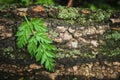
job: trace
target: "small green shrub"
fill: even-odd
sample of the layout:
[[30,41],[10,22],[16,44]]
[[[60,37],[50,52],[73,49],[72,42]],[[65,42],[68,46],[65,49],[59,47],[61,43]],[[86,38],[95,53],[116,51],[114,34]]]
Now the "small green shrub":
[[54,64],[55,60],[54,62],[55,54],[51,51],[56,50],[56,47],[52,45],[51,46],[52,41],[49,37],[48,39],[47,33],[46,35],[47,28],[41,20],[37,18],[33,19],[29,21],[28,20],[25,16],[26,21],[24,22],[22,22],[22,23],[19,27],[17,34],[16,33],[17,39],[17,44],[19,48],[23,48],[23,47],[27,46],[27,49],[31,56],[36,58],[36,61],[38,61],[42,64],[45,64],[45,68],[51,71],[54,71],[54,66],[55,66]]

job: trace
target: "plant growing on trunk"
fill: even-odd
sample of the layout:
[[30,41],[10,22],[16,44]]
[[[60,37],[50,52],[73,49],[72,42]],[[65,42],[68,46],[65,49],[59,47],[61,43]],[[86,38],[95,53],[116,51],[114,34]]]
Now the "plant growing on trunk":
[[56,50],[56,47],[52,45],[51,46],[52,40],[47,36],[46,31],[48,30],[46,26],[44,24],[39,18],[35,18],[31,20],[28,20],[26,16],[25,17],[25,22],[22,22],[22,23],[19,27],[17,34],[16,33],[17,39],[17,44],[19,48],[23,48],[23,47],[27,46],[27,49],[31,56],[36,58],[36,61],[39,61],[40,63],[45,65],[45,68],[49,70],[50,71],[54,71],[54,69],[55,63],[54,65],[55,60],[54,62],[55,54],[51,51]]

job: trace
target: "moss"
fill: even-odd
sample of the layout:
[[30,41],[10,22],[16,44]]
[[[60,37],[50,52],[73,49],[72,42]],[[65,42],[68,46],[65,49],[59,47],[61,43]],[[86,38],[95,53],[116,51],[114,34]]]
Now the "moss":
[[90,14],[90,17],[89,18],[98,22],[104,21],[110,18],[111,14],[112,13],[108,10],[106,11],[99,9],[97,10],[96,10],[94,14]]
[[56,53],[57,58],[71,58],[75,56],[82,56],[84,58],[95,58],[95,55],[98,53],[85,53],[84,51],[84,53],[79,50],[75,49],[71,50],[67,49],[58,49],[57,55]]
[[58,18],[67,19],[72,19],[70,20],[74,19],[78,19],[76,18],[80,15],[79,14],[77,9],[72,7],[70,8],[63,7],[59,7],[59,11]]
[[120,42],[120,31],[110,30],[108,31],[106,31],[105,36],[105,43],[101,45],[100,44],[99,51],[99,52],[105,55],[114,56],[120,55],[120,44],[119,46]]
[[12,47],[5,47],[7,48],[2,48],[1,51],[2,52],[1,55],[3,57],[11,59],[15,59],[16,53],[14,52]]
[[[106,10],[99,9],[92,11],[94,10],[87,9],[73,8],[75,7],[68,8],[64,7],[60,7],[58,8],[59,10],[58,18],[66,20],[68,20],[66,21],[73,24],[76,23],[76,22],[81,24],[82,25],[86,25],[84,26],[89,25],[93,23],[95,23],[98,22],[96,23],[103,22],[109,19],[112,13],[112,11],[108,10],[104,11]],[[81,12],[84,10],[90,12],[86,14],[87,13]]]
[[49,33],[54,37],[58,37],[59,36],[59,32],[58,34],[55,30],[50,30]]

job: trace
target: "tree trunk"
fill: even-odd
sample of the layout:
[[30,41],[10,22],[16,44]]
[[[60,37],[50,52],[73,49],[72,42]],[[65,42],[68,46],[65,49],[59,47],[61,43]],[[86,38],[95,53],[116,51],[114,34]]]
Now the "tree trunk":
[[73,0],[69,0],[67,6],[68,7],[72,7],[73,5]]

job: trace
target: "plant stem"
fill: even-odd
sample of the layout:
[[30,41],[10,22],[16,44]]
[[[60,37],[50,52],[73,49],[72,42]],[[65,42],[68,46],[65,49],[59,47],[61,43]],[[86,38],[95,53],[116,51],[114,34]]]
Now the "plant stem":
[[25,15],[24,17],[27,23],[28,24],[31,31],[34,36],[34,33],[33,29],[32,29],[29,21],[27,17]]

